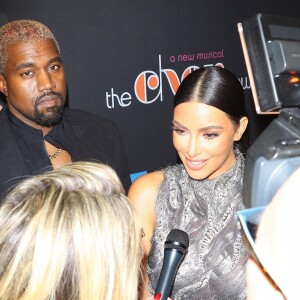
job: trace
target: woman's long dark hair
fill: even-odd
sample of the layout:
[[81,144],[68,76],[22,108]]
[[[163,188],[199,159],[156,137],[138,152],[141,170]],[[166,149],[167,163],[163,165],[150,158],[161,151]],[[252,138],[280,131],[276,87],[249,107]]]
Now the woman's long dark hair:
[[[208,67],[197,69],[190,74],[183,80],[176,93],[174,99],[174,108],[182,103],[191,102],[197,102],[209,105],[219,109],[227,114],[235,126],[239,126],[239,122],[242,117],[246,116],[245,107],[244,90],[238,78],[231,72],[226,69],[215,66],[213,67]],[[248,144],[245,132],[242,139],[237,143],[242,152],[246,151]]]

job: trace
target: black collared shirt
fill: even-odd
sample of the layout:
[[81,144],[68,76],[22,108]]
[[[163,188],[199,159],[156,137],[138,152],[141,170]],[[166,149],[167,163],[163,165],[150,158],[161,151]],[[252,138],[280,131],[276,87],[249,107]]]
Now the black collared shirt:
[[12,134],[15,138],[16,143],[19,149],[22,154],[25,164],[29,174],[31,175],[40,173],[44,169],[53,169],[45,147],[45,141],[46,141],[58,148],[68,151],[71,156],[70,149],[67,145],[64,131],[62,129],[62,123],[55,125],[49,133],[44,137],[42,131],[34,128],[28,125],[17,118],[7,110],[10,129]]
[[118,130],[116,126],[113,122],[90,113],[66,108],[61,122],[53,127],[51,131],[44,137],[41,130],[36,129],[29,126],[10,113],[6,106],[0,113],[0,195],[7,191],[7,189],[22,179],[31,175],[41,173],[52,168],[45,146],[46,141],[58,148],[65,150],[70,154],[72,161],[98,161],[110,165],[118,174],[124,186],[125,190],[128,190],[130,183],[129,170],[126,156],[123,144]]

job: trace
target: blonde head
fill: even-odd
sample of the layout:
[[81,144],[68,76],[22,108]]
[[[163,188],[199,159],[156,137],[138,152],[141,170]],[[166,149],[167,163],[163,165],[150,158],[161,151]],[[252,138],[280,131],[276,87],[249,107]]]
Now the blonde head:
[[60,52],[58,43],[54,36],[47,26],[39,22],[32,20],[17,20],[8,23],[0,27],[0,74],[6,75],[5,69],[8,58],[7,53],[7,47],[13,44],[20,43],[26,43],[31,41],[52,40],[57,48],[58,52]]
[[140,238],[132,208],[123,192],[123,188],[116,174],[111,168],[101,164],[88,162],[77,162],[24,181],[8,194],[3,205],[0,209],[0,299],[65,299],[96,300],[126,299],[130,300],[137,299],[137,292],[140,258]]

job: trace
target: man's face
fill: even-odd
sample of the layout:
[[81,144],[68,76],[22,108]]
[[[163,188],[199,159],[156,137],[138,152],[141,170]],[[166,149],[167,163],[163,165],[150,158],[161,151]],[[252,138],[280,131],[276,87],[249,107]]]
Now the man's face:
[[61,119],[66,96],[66,84],[64,71],[60,56],[53,41],[49,40],[37,41],[13,44],[7,47],[8,60],[6,66],[6,76],[0,75],[0,89],[6,96],[9,110],[18,118],[27,124],[35,128],[46,127],[50,127],[59,122]]

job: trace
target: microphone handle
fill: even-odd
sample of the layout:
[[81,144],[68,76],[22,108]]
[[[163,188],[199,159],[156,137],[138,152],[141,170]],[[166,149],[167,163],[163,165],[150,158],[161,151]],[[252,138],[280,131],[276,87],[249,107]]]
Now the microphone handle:
[[170,294],[175,277],[178,268],[181,261],[183,257],[182,253],[175,249],[165,249],[164,252],[164,259],[162,269],[159,278],[155,294],[161,293],[161,297],[160,300],[167,300]]

